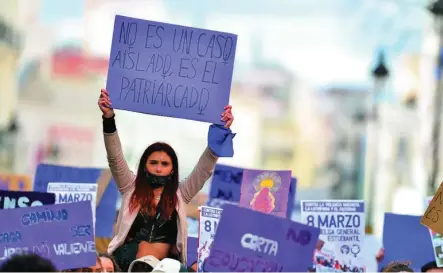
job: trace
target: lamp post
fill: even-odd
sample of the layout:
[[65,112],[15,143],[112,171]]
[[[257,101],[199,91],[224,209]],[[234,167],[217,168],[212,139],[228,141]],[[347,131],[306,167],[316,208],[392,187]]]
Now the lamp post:
[[0,130],[0,171],[3,170],[12,171],[14,168],[16,148],[17,138],[19,127],[17,118],[14,115],[9,122],[5,129]]
[[8,130],[9,146],[10,144],[9,149],[10,160],[9,164],[11,169],[15,168],[14,167],[15,159],[17,144],[17,139],[18,133],[20,128],[19,127],[18,120],[16,116],[13,116],[8,127],[7,132]]
[[371,116],[373,121],[377,121],[378,119],[378,105],[377,101],[379,96],[381,92],[384,88],[386,83],[389,76],[389,72],[386,66],[385,61],[385,56],[383,52],[380,52],[378,56],[378,62],[376,66],[372,71],[372,75],[374,79],[374,90],[373,95],[371,100],[372,104],[372,112],[371,110],[372,115]]
[[369,233],[373,232],[372,224],[375,220],[375,195],[377,182],[379,154],[379,125],[380,117],[379,119],[378,99],[384,88],[389,77],[389,71],[385,63],[385,57],[383,52],[379,52],[376,67],[372,70],[372,74],[374,81],[374,86],[370,98],[370,106],[368,110],[368,123],[366,137],[367,138],[366,145],[366,164],[365,169],[367,179],[365,179],[366,197],[366,202],[368,203],[367,228]]
[[429,6],[428,10],[434,15],[436,29],[439,39],[438,54],[437,63],[438,67],[437,84],[435,93],[433,101],[434,105],[432,131],[432,138],[431,142],[432,148],[432,157],[431,168],[429,176],[428,185],[428,194],[434,195],[435,184],[436,185],[439,173],[440,158],[439,157],[440,149],[441,121],[440,121],[442,109],[442,103],[443,91],[442,87],[441,74],[441,70],[443,66],[443,62],[441,54],[441,50],[443,46],[443,0],[438,0]]

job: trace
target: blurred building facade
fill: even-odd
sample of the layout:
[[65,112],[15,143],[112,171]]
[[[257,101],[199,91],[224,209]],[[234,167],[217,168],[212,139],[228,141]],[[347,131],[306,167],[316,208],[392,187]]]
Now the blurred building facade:
[[15,162],[18,169],[33,173],[36,165],[43,162],[66,165],[89,166],[93,165],[95,146],[100,130],[100,122],[96,102],[96,95],[101,86],[101,81],[107,71],[108,63],[107,59],[86,55],[81,48],[64,46],[51,49],[51,54],[39,56],[34,60],[30,61],[27,75],[21,84],[19,105],[22,127],[21,138],[22,144],[18,153],[23,156]]
[[321,171],[327,174],[329,181],[332,185],[332,197],[335,199],[358,199],[363,197],[364,184],[364,175],[363,170],[364,164],[365,142],[367,111],[367,107],[370,96],[370,91],[366,88],[354,88],[342,86],[331,86],[323,92],[321,100],[323,105],[322,109],[330,129],[334,134],[331,136],[332,142],[330,149],[331,154],[326,164],[322,166]]
[[[367,130],[372,130],[377,126],[376,142],[370,139],[367,143],[367,153],[365,169],[365,197],[371,199],[374,212],[371,216],[369,230],[378,236],[382,236],[384,213],[389,212],[403,214],[422,215],[425,208],[425,198],[427,194],[427,188],[429,169],[427,165],[430,164],[430,139],[432,112],[429,107],[431,91],[433,84],[429,76],[433,64],[423,62],[430,57],[419,54],[405,54],[399,58],[399,62],[394,69],[395,76],[393,86],[386,88],[385,92],[391,92],[396,99],[392,101],[379,101],[377,125],[372,124]],[[373,167],[375,171],[372,180],[367,171]]]
[[18,130],[16,122],[17,94],[17,84],[16,77],[18,61],[22,48],[22,35],[19,18],[19,5],[18,1],[12,0],[6,0],[1,2],[0,17],[0,170],[11,171],[13,163],[13,159],[15,143],[15,136]]

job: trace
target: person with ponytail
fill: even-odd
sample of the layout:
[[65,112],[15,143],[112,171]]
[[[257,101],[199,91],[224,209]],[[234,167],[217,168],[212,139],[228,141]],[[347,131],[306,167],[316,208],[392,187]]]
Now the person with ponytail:
[[[208,136],[208,146],[204,151],[190,175],[179,184],[179,163],[174,149],[166,143],[156,142],[147,147],[140,159],[136,174],[131,172],[123,155],[122,149],[115,122],[115,116],[108,92],[102,88],[98,103],[99,107],[102,112],[104,139],[110,169],[122,195],[122,203],[116,226],[116,232],[106,251],[115,258],[115,260],[123,271],[127,271],[131,263],[136,259],[159,260],[167,258],[175,259],[186,265],[187,241],[187,223],[185,207],[202,188],[211,175],[219,156],[233,156],[232,141],[234,135],[229,128],[234,120],[231,110],[231,106],[227,105],[220,119],[226,122],[224,127],[219,125],[211,125]],[[221,147],[220,143],[227,140],[228,144]]]

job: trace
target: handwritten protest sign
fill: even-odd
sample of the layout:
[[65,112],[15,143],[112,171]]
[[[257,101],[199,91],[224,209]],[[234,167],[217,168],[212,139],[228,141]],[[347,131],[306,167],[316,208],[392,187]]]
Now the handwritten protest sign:
[[434,259],[434,252],[428,229],[424,226],[420,224],[420,216],[394,214],[392,213],[385,213],[383,231],[383,246],[385,250],[384,254],[384,258],[380,264],[380,269],[392,261],[411,261],[411,268],[416,272],[421,272],[421,266]]
[[115,19],[107,82],[107,88],[114,108],[149,114],[194,120],[219,124],[225,124],[220,120],[220,116],[229,102],[230,92],[237,40],[237,36],[232,34],[163,23],[150,21],[117,15]]
[[58,270],[71,269],[95,265],[96,259],[96,253],[92,223],[92,214],[91,207],[89,202],[80,202],[76,203],[51,205],[8,210],[0,210],[0,219],[9,219],[0,225],[0,248],[5,250],[0,252],[0,263],[3,263],[9,256],[19,253],[33,252],[52,261]]
[[291,179],[291,171],[276,171],[254,170],[244,170],[243,175],[241,189],[240,205],[244,206],[263,213],[277,215],[275,216],[286,217],[287,213],[288,195]]
[[[241,192],[242,188],[243,173],[245,169],[221,164],[217,164],[215,167],[211,182],[210,194],[210,198],[205,205],[212,207],[216,207],[221,208],[223,204],[228,203],[234,204],[238,204],[240,201]],[[287,206],[287,218],[290,219],[293,210],[295,199],[297,182],[297,178],[291,178],[291,182],[289,190]]]
[[[433,248],[434,250],[435,260],[438,267],[443,267],[443,248],[442,250],[443,242],[443,236],[438,233],[435,232],[428,228],[432,242]],[[427,208],[431,202],[434,196],[430,196],[425,198],[425,205]]]
[[[57,203],[89,201],[94,209],[95,217],[95,233],[97,237],[113,237],[113,228],[116,212],[116,205],[119,194],[117,187],[111,176],[106,175],[108,170],[93,168],[85,168],[40,164],[37,168],[34,184],[34,191],[51,192],[56,193],[56,197]],[[96,207],[96,200],[97,196],[95,192],[97,188],[100,194],[101,184],[107,182],[106,190],[100,195],[103,196]],[[103,181],[103,178],[110,179],[112,181]]]
[[202,206],[201,211],[199,227],[199,236],[198,259],[198,272],[203,272],[203,266],[204,262],[209,255],[211,248],[216,232],[219,221],[221,217],[222,209]]
[[0,190],[0,209],[10,209],[19,208],[40,206],[47,205],[51,205],[55,203],[55,195],[51,193],[41,192],[14,191],[8,191]]
[[[440,235],[443,235],[443,214],[442,213],[443,209],[443,183],[441,183],[439,188],[433,198],[420,221],[421,223]],[[442,218],[440,218],[440,214],[442,214],[442,217]]]
[[317,272],[330,272],[334,271],[339,272],[364,272],[366,267],[363,254],[363,244],[365,233],[365,218],[364,201],[357,201],[345,200],[341,201],[335,200],[326,200],[322,201],[301,201],[301,216],[302,222],[308,225],[320,228],[321,232],[320,238],[324,243],[321,248],[316,250],[315,255],[314,264]]
[[229,204],[225,204],[209,257],[204,266],[204,271],[209,272],[288,272],[305,272],[312,264],[312,257],[318,238],[320,231],[319,229],[271,215],[267,215],[259,212]]
[[23,191],[31,191],[33,187],[32,186],[32,180],[30,176],[24,175],[2,174],[0,174],[0,189],[2,190]]

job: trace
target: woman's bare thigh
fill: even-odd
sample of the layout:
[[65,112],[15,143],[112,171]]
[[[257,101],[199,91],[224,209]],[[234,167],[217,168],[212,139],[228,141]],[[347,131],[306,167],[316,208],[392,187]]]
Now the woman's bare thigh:
[[171,247],[171,245],[166,243],[151,243],[142,241],[139,245],[137,255],[136,257],[137,259],[144,256],[151,255],[155,257],[160,260],[164,259],[164,258],[168,257],[168,254]]

